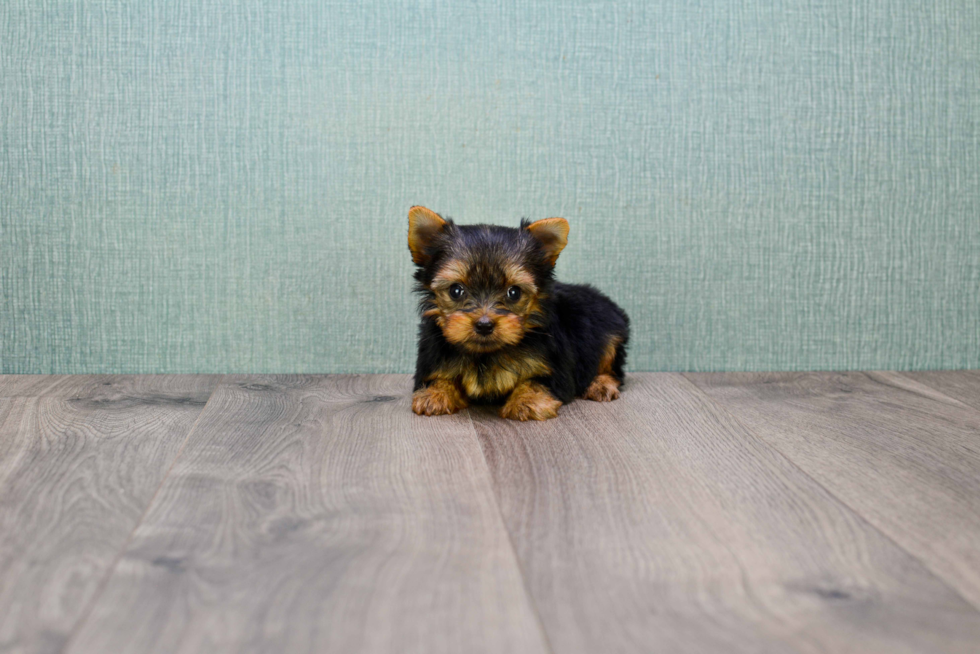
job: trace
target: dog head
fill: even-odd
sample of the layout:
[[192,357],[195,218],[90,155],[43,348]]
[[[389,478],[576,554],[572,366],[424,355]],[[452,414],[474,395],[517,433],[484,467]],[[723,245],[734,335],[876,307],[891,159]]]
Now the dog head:
[[434,319],[447,341],[468,352],[477,353],[492,352],[520,342],[528,331],[544,324],[542,304],[551,292],[555,262],[567,242],[569,227],[564,218],[548,218],[532,222],[523,220],[518,228],[487,225],[459,225],[423,207],[417,206],[409,210],[408,243],[417,271],[415,276],[423,296],[421,307],[423,315]]

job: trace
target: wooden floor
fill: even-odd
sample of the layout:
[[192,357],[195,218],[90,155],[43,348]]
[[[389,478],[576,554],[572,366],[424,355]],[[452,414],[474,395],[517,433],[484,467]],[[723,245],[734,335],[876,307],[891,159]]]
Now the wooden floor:
[[484,407],[445,417],[420,418],[409,410],[408,376],[168,376],[0,377],[0,653],[255,652],[593,653],[644,652],[980,652],[980,371],[927,373],[633,374],[617,403],[574,402],[548,423],[508,423]]

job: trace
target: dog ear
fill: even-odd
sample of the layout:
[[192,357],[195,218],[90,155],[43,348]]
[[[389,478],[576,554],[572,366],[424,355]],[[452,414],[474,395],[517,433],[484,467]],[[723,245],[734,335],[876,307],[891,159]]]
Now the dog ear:
[[408,236],[408,243],[414,263],[418,265],[424,265],[429,262],[430,256],[427,252],[436,238],[441,235],[447,223],[436,213],[422,206],[414,206],[409,209],[408,218],[409,223]]
[[563,218],[554,217],[542,219],[529,224],[526,228],[541,245],[546,260],[553,266],[556,262],[559,255],[566,245],[569,231],[569,223]]

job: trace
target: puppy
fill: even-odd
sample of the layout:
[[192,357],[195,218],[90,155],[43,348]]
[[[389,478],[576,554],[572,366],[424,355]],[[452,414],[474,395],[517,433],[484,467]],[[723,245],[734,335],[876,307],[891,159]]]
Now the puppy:
[[564,284],[554,280],[554,264],[567,242],[569,227],[564,218],[548,218],[532,222],[523,219],[519,228],[485,225],[460,225],[418,205],[409,210],[408,246],[415,264],[421,319],[412,408],[419,415],[452,414],[473,402],[501,404],[500,416],[517,420],[543,420],[556,417],[561,406],[577,397],[606,402],[619,398],[629,334],[628,316],[613,301],[591,286]]

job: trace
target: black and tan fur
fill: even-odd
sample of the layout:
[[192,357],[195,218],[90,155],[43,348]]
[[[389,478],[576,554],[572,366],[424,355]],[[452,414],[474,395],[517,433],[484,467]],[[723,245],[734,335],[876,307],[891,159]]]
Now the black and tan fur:
[[522,222],[519,228],[485,225],[459,225],[423,207],[413,207],[409,212],[408,244],[415,264],[422,319],[419,331],[419,349],[414,383],[413,410],[420,415],[450,414],[475,402],[501,403],[501,416],[519,420],[555,418],[560,406],[578,397],[599,401],[618,399],[630,330],[627,316],[613,301],[591,286],[563,284],[554,280],[554,264],[567,242],[568,224],[562,217]]

